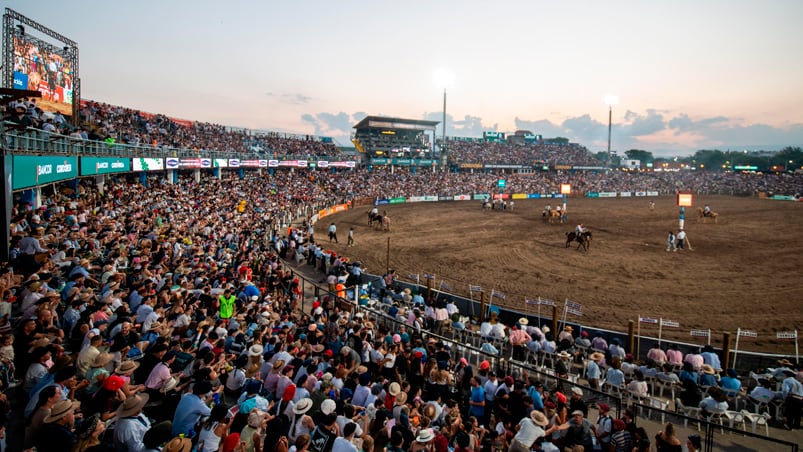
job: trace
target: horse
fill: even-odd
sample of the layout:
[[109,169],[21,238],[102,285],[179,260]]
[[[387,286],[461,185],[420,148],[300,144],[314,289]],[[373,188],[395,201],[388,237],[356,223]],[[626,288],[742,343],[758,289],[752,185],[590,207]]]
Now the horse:
[[548,213],[548,221],[551,225],[554,222],[552,221],[556,219],[561,222],[563,221],[562,216],[560,211],[554,210],[550,210]]
[[493,207],[492,206],[490,201],[486,199],[482,204],[482,209],[485,210],[489,210]]
[[368,225],[372,227],[375,222],[380,224],[381,226],[382,219],[382,215],[378,213],[376,214],[375,215],[372,211],[368,211]]
[[717,223],[717,219],[718,215],[717,213],[713,211],[709,211],[708,215],[704,214],[704,209],[700,207],[700,208],[697,209],[698,215],[698,221],[700,221],[705,222],[705,218],[708,217],[708,218],[712,218],[715,224]]
[[385,215],[381,217],[381,226],[384,231],[390,232],[390,228],[391,222],[390,218],[386,215]]
[[568,248],[574,240],[579,243],[577,249],[578,250],[582,247],[584,251],[588,251],[589,245],[592,238],[592,234],[590,231],[586,231],[578,235],[575,231],[571,231],[566,233],[566,242],[565,247]]

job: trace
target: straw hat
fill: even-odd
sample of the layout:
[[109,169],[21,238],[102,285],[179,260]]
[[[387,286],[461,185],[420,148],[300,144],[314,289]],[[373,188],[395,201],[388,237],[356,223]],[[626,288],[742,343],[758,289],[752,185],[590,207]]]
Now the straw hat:
[[532,410],[530,414],[531,419],[535,424],[539,426],[544,427],[548,425],[549,421],[545,415],[545,414],[538,410]]
[[330,399],[326,399],[322,402],[320,410],[324,415],[328,415],[332,413],[336,410],[336,404],[334,400]]
[[527,318],[525,317],[523,317],[519,319],[518,323],[523,326],[529,325],[528,324],[529,322]]
[[389,385],[388,392],[390,395],[395,397],[398,396],[401,391],[401,388],[399,384],[400,383],[394,382]]
[[432,428],[426,428],[419,431],[415,441],[421,443],[428,443],[434,439],[434,434]]
[[161,393],[165,394],[169,392],[174,389],[178,385],[178,381],[176,378],[172,377],[165,381],[160,389]]
[[299,415],[307,413],[311,408],[313,403],[310,398],[302,398],[295,406],[293,409],[294,414]]
[[263,352],[263,346],[258,344],[255,344],[248,348],[248,356],[253,357],[261,356]]
[[561,358],[567,359],[571,357],[571,356],[568,352],[564,351],[562,351],[557,355]]
[[396,401],[395,399],[396,404],[401,406],[405,404],[407,400],[407,393],[405,392],[400,392],[396,397]]
[[716,373],[712,366],[708,364],[703,364],[701,368],[701,371],[706,374],[713,375]]
[[44,423],[51,423],[55,422],[73,412],[80,407],[80,402],[67,400],[63,400],[56,403],[52,408],[50,412],[44,419]]
[[130,375],[141,365],[137,362],[129,360],[126,360],[119,365],[116,369],[115,367],[115,373],[122,375]]
[[277,370],[283,367],[285,363],[285,361],[280,359],[273,363],[272,368],[273,370]]
[[120,406],[117,411],[117,417],[122,418],[139,414],[149,399],[149,394],[145,393],[141,393],[127,398]]
[[590,359],[594,361],[598,361],[603,360],[605,356],[602,353],[598,352],[593,352],[589,357]]
[[312,345],[311,349],[313,353],[321,353],[324,351],[325,347],[321,344],[317,344],[313,346]]
[[190,452],[192,448],[192,443],[191,439],[182,437],[176,437],[171,440],[163,447],[162,452]]

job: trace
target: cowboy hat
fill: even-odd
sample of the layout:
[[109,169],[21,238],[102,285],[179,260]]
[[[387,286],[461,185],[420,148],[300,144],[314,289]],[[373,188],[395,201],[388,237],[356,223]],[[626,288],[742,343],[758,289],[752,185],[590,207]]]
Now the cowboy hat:
[[531,420],[537,425],[543,427],[548,425],[549,421],[545,415],[545,414],[538,410],[532,410],[530,414]]
[[138,368],[140,364],[136,362],[130,360],[126,360],[120,364],[116,369],[115,367],[115,373],[122,375],[130,375]]
[[706,374],[713,375],[716,373],[712,366],[708,364],[703,364],[701,368],[701,371]]
[[255,344],[248,348],[248,356],[255,357],[261,356],[263,352],[263,346],[258,344]]
[[396,397],[396,401],[395,399],[396,404],[400,406],[405,404],[407,400],[407,393],[403,392],[400,392]]
[[191,439],[183,437],[176,437],[171,440],[163,447],[162,452],[190,452],[192,448],[192,443]]
[[787,367],[791,367],[794,365],[789,360],[784,358],[777,361],[777,363],[783,366]]
[[561,358],[570,358],[571,356],[568,352],[564,351],[562,351],[557,355]]
[[588,357],[592,360],[595,361],[599,361],[604,359],[605,358],[604,354],[603,354],[599,352],[594,352]]
[[313,353],[321,353],[324,351],[325,347],[321,344],[317,344],[313,346],[312,345],[311,349]]
[[278,360],[277,360],[273,363],[272,368],[273,370],[277,370],[281,368],[285,365],[285,361],[280,359]]
[[523,326],[529,325],[528,324],[529,322],[527,318],[525,317],[523,317],[519,319],[518,323]]
[[389,385],[388,389],[388,393],[392,396],[397,397],[401,390],[401,388],[399,384],[400,383],[394,382]]
[[321,403],[321,407],[320,410],[324,415],[328,415],[332,413],[336,410],[336,403],[334,400],[330,399],[326,399]]
[[134,396],[128,397],[120,406],[117,411],[117,417],[122,418],[132,416],[139,414],[149,399],[149,393],[141,393]]
[[426,428],[419,431],[415,441],[421,443],[427,443],[433,440],[434,438],[433,430],[430,428]]
[[303,414],[307,412],[311,409],[313,403],[310,398],[303,398],[294,406],[293,410],[294,414],[299,415]]
[[80,402],[68,400],[61,400],[55,404],[52,408],[50,412],[44,419],[43,423],[51,423],[55,422],[73,412],[81,406]]

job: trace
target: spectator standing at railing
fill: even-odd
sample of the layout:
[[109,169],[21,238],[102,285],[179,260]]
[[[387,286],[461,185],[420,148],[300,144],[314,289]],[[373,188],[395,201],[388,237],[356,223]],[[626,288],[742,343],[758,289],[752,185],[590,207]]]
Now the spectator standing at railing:
[[797,429],[801,429],[801,409],[803,409],[803,384],[797,380],[797,373],[791,370],[784,370],[784,379],[782,383],[781,392],[784,399],[784,411],[786,422],[784,425],[787,430]]

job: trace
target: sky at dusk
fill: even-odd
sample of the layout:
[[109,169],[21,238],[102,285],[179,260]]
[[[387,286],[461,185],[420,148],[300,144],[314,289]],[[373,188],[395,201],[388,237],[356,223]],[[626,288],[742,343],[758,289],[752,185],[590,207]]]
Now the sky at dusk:
[[607,148],[608,108],[602,100],[607,94],[620,97],[613,109],[612,150],[645,149],[659,156],[686,155],[700,149],[770,149],[803,145],[803,43],[799,28],[803,20],[803,2],[797,1],[574,1],[562,2],[516,1],[485,2],[473,1],[340,2],[176,1],[105,2],[74,0],[70,2],[9,0],[4,5],[79,43],[82,97],[180,118],[244,127],[329,136],[348,146],[352,126],[368,114],[441,121],[444,89],[435,78],[442,70],[451,75],[447,89],[447,136],[479,136],[486,130],[512,132],[522,128],[547,137],[565,136],[595,152]]

